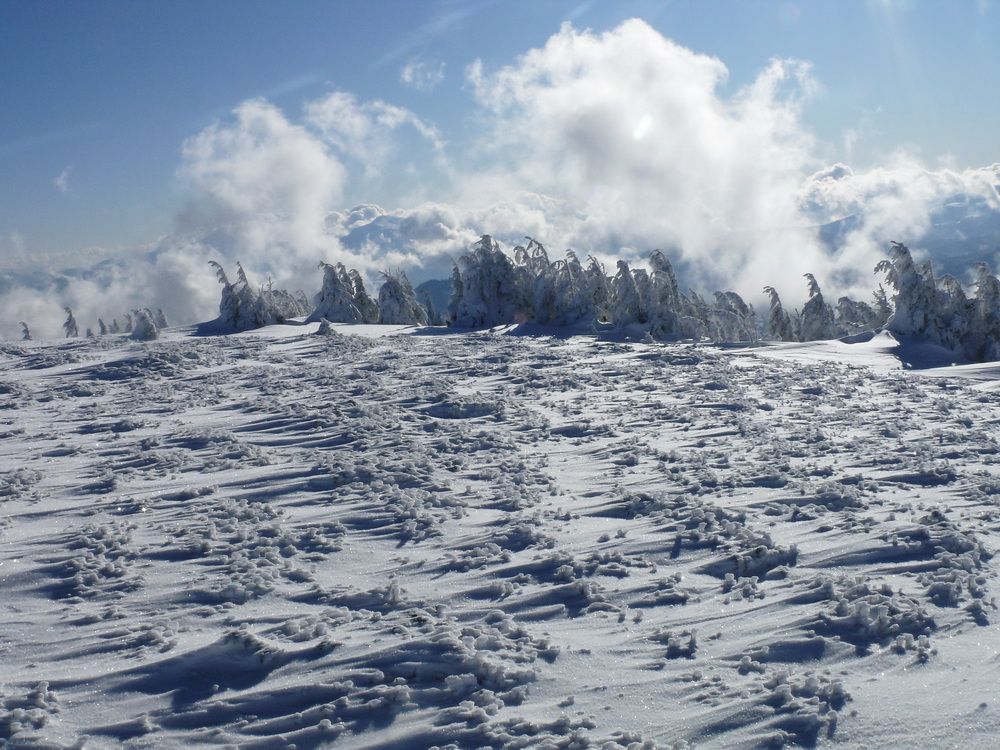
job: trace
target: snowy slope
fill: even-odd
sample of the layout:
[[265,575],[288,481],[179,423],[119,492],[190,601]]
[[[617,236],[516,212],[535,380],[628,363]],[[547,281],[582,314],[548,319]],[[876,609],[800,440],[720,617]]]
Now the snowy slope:
[[311,326],[280,326],[227,337],[196,337],[179,328],[148,344],[118,338],[6,344],[0,350],[0,737],[10,748],[239,746],[245,748],[758,747],[764,745],[995,748],[999,724],[1000,637],[993,597],[1000,522],[1000,402],[989,366],[919,371],[905,366],[926,357],[888,338],[749,349],[611,342],[597,339],[342,325],[326,336]]

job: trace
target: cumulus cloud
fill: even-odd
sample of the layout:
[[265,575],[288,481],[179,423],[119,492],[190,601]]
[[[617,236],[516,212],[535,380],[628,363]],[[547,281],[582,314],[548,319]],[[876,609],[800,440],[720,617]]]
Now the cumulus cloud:
[[[798,196],[803,214],[816,224],[838,223],[834,234],[837,262],[844,267],[870,267],[883,256],[889,239],[909,244],[917,256],[958,248],[965,251],[977,249],[975,232],[983,230],[983,219],[994,233],[1000,226],[1000,164],[972,170],[930,169],[912,155],[899,153],[884,165],[856,171],[843,164],[837,164],[811,175],[802,185]],[[996,248],[991,248],[980,260],[989,260]]]
[[445,66],[444,62],[434,63],[424,60],[411,60],[402,68],[399,81],[420,91],[430,91],[444,80],[444,72]]
[[344,167],[321,140],[301,126],[291,123],[279,109],[262,100],[250,100],[242,104],[233,112],[233,120],[215,123],[184,143],[178,175],[192,192],[188,218],[211,222],[242,220],[267,215],[295,216],[301,223],[295,229],[307,232],[321,225],[324,214],[341,196],[346,176]]
[[356,96],[348,92],[336,91],[306,105],[304,120],[328,144],[348,159],[361,166],[365,177],[370,179],[379,176],[389,159],[399,148],[408,129],[438,153],[444,146],[436,128],[406,109],[379,101],[359,102]]
[[[800,111],[815,87],[808,63],[774,60],[753,83],[727,99],[720,91],[728,73],[721,60],[695,53],[667,39],[641,20],[631,20],[602,35],[565,26],[541,48],[529,52],[512,65],[490,74],[477,62],[466,73],[479,102],[489,113],[489,128],[481,146],[500,167],[491,170],[490,187],[504,186],[550,195],[586,213],[575,234],[562,240],[596,249],[621,240],[645,252],[657,246],[678,253],[709,281],[737,283],[749,290],[774,281],[774,273],[797,275],[823,265],[823,256],[815,239],[803,228],[794,197],[803,177],[819,165],[813,158],[814,141],[800,122]],[[477,175],[469,190],[481,190],[485,182]]]

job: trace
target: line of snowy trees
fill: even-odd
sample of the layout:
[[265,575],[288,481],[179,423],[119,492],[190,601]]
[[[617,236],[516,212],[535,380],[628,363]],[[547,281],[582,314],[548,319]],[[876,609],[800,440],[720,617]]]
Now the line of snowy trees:
[[[128,334],[130,339],[141,340],[155,340],[159,335],[159,331],[169,325],[162,309],[158,309],[155,314],[148,308],[142,308],[124,314],[124,326],[120,325],[116,317],[109,326],[103,319],[98,318],[98,329],[99,333],[95,334],[93,328],[87,327],[85,334],[87,338],[123,333]],[[66,338],[79,338],[79,327],[72,309],[68,306],[63,308],[67,316],[62,326]],[[22,331],[21,339],[28,342],[33,338],[30,328],[26,322],[20,321]]]
[[734,292],[717,292],[708,300],[693,291],[682,292],[670,261],[658,250],[650,254],[648,271],[618,260],[613,276],[592,256],[583,264],[571,250],[553,262],[542,244],[531,238],[507,255],[490,235],[484,235],[454,266],[446,320],[440,322],[435,311],[421,302],[403,271],[384,272],[378,297],[369,296],[361,275],[341,264],[319,263],[323,274],[322,288],[310,306],[301,292],[294,296],[269,285],[255,290],[239,265],[237,283],[231,283],[221,267],[213,262],[223,289],[219,321],[239,331],[306,315],[308,321],[425,325],[443,322],[456,327],[476,328],[516,323],[531,323],[585,330],[614,330],[631,336],[648,335],[657,340],[709,340],[717,342],[800,341],[831,339],[883,328],[900,334],[924,336],[970,360],[1000,359],[1000,284],[984,264],[977,264],[975,291],[969,298],[954,277],[935,278],[929,262],[917,266],[905,245],[893,242],[889,259],[877,265],[892,296],[880,285],[869,303],[841,297],[834,306],[827,302],[814,275],[805,273],[808,297],[801,310],[787,311],[774,287],[764,287],[770,302],[766,323],[761,326],[754,308]]
[[270,284],[257,290],[251,285],[240,263],[236,283],[230,282],[224,270],[218,263],[211,262],[223,287],[218,323],[235,330],[246,330],[286,321],[292,318],[306,316],[306,322],[367,323],[410,325],[427,325],[432,322],[427,307],[418,301],[412,286],[404,271],[383,272],[383,283],[376,301],[368,294],[362,277],[356,270],[348,269],[341,263],[331,264],[322,262],[318,265],[323,272],[322,287],[311,306],[302,291],[294,295],[282,290],[277,290]]
[[[647,335],[658,340],[709,340],[717,342],[805,341],[835,338],[883,328],[901,335],[922,336],[971,361],[1000,359],[1000,283],[984,263],[974,265],[975,279],[971,297],[954,276],[935,277],[930,262],[916,265],[907,247],[893,241],[889,257],[874,269],[884,275],[889,294],[880,284],[870,304],[841,297],[834,306],[827,302],[814,275],[805,273],[808,297],[801,310],[787,311],[774,287],[764,287],[770,303],[766,322],[761,326],[754,308],[733,292],[717,292],[708,300],[693,291],[682,292],[670,261],[658,249],[649,256],[648,268],[633,268],[619,259],[613,276],[592,256],[584,265],[570,249],[562,259],[550,260],[543,244],[531,238],[508,254],[487,234],[455,262],[446,320],[442,321],[426,296],[422,302],[403,271],[385,271],[377,297],[368,294],[361,274],[340,264],[320,263],[324,281],[311,305],[303,292],[292,294],[268,283],[255,288],[240,263],[233,283],[219,263],[210,262],[222,287],[218,324],[228,330],[247,330],[303,317],[309,322],[374,323],[424,326],[445,323],[456,327],[475,328],[517,323],[530,323],[584,330],[612,330],[631,336]],[[115,319],[110,326],[99,320],[100,335],[126,333],[137,340],[153,340],[167,323],[164,313],[141,309],[126,315],[124,330]],[[67,337],[79,336],[79,327],[70,307],[63,327]],[[32,338],[27,323],[22,323],[22,338]]]
[[961,283],[950,275],[935,278],[930,261],[917,265],[905,245],[893,241],[889,259],[881,262],[875,270],[886,275],[886,282],[894,291],[891,301],[892,312],[885,325],[886,329],[898,334],[922,336],[972,361],[987,361],[1000,359],[1000,283],[984,262],[973,265],[975,277],[973,296],[967,295]]
[[884,326],[892,311],[884,291],[880,286],[873,295],[873,304],[853,300],[847,297],[840,297],[835,307],[826,302],[819,285],[813,274],[807,272],[808,298],[801,311],[787,312],[781,302],[777,291],[772,286],[764,287],[764,293],[769,296],[770,304],[768,319],[764,329],[764,338],[768,340],[796,342],[841,338],[864,331],[872,331]]
[[631,268],[627,262],[618,260],[615,275],[609,277],[601,263],[591,256],[584,266],[572,251],[567,251],[565,259],[550,261],[543,245],[530,237],[526,246],[516,246],[512,258],[503,252],[493,238],[486,234],[454,266],[448,313],[452,326],[475,327],[514,323],[531,323],[591,330],[604,326],[633,335],[646,332],[655,339],[689,338],[733,342],[754,342],[761,338],[756,312],[735,292],[716,292],[709,302],[694,292],[682,293],[670,262],[658,249],[649,258],[650,269]]

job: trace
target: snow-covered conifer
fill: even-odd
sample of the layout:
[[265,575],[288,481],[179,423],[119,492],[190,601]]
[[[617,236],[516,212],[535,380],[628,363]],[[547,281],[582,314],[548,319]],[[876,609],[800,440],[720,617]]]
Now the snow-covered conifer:
[[428,326],[428,314],[426,309],[417,299],[411,284],[404,271],[399,270],[393,273],[389,271],[383,272],[383,284],[379,291],[378,300],[378,322],[383,324]]
[[808,282],[809,297],[801,312],[799,320],[799,336],[802,341],[822,340],[835,338],[837,334],[833,309],[824,299],[818,283],[813,274],[807,272],[804,276]]
[[357,270],[351,269],[348,273],[351,288],[355,301],[357,307],[361,313],[363,318],[361,322],[368,323],[375,323],[378,321],[379,311],[377,302],[371,298],[368,294],[361,276]]
[[135,324],[133,329],[129,336],[131,340],[146,341],[155,340],[159,338],[159,331],[152,314],[148,309],[138,309],[134,311],[135,319]]
[[836,310],[835,324],[838,335],[850,335],[865,331],[872,331],[880,327],[879,315],[872,306],[862,301],[856,301],[844,296],[838,299]]
[[343,263],[330,264],[320,261],[319,268],[323,269],[324,277],[321,289],[315,298],[315,308],[308,318],[308,322],[314,322],[324,318],[331,322],[342,323],[364,323],[364,315],[358,307],[354,295],[353,284]]
[[891,242],[890,259],[881,261],[874,271],[886,274],[886,283],[895,291],[891,299],[892,313],[886,323],[885,328],[896,333],[912,335],[928,335],[936,296],[934,285],[928,283],[924,270],[917,268],[907,247],[900,242]]
[[934,319],[938,343],[950,349],[965,352],[966,347],[976,335],[974,329],[974,304],[969,301],[961,283],[951,275],[946,274],[935,282],[937,290]]
[[611,296],[609,279],[602,264],[594,256],[589,256],[585,274],[587,285],[589,289],[593,305],[599,322],[610,322],[611,318],[610,305]]
[[876,328],[881,328],[885,326],[892,312],[891,306],[884,289],[880,283],[878,287],[873,293],[873,302],[872,306],[875,316]]
[[620,330],[633,323],[645,323],[645,318],[642,307],[642,302],[635,278],[627,262],[623,260],[617,260],[617,272],[610,284],[609,312],[613,323]]
[[107,326],[102,319],[99,318],[98,322],[99,326],[99,332],[101,336],[107,335],[109,331]]
[[453,267],[451,284],[452,290],[448,300],[447,311],[448,316],[447,325],[454,325],[458,317],[459,311],[463,308],[464,286],[461,271],[456,262]]
[[78,327],[71,308],[67,306],[63,310],[68,314],[63,326],[66,338],[74,338],[78,337]]
[[555,282],[557,305],[557,313],[553,322],[559,325],[592,328],[597,321],[597,311],[588,281],[586,272],[573,251],[567,249],[565,260],[555,261],[551,267]]
[[755,310],[747,304],[737,293],[730,291],[716,291],[714,295],[716,303],[712,311],[712,321],[717,332],[715,340],[725,342],[742,342],[757,343],[760,337],[759,326]]
[[524,289],[518,284],[514,265],[491,236],[483,235],[470,252],[459,259],[457,265],[461,288],[459,294],[453,294],[448,307],[454,311],[452,325],[459,327],[483,327],[515,322],[527,314],[524,308]]
[[32,340],[32,336],[30,330],[28,326],[25,322],[21,321],[20,324],[22,328],[22,340],[27,341]]
[[155,315],[154,320],[157,328],[161,329],[169,327],[169,324],[162,308],[158,308]]
[[798,341],[798,336],[790,315],[784,310],[777,291],[772,286],[766,286],[763,291],[770,296],[770,304],[768,321],[765,331],[765,337],[772,340],[783,341]]
[[117,334],[121,332],[119,323],[115,317],[112,322],[111,326],[109,328],[109,332],[113,334]]
[[972,359],[989,360],[1000,358],[1000,283],[987,264],[981,262],[974,265],[974,269],[977,275],[976,287],[971,306],[971,318],[969,326],[969,337],[966,343],[966,355]]
[[255,292],[242,265],[237,263],[238,274],[236,283],[231,283],[222,266],[213,260],[209,262],[216,270],[217,277],[223,288],[220,303],[220,314],[218,321],[224,325],[238,331],[252,329],[285,322],[290,318],[306,314],[304,310],[294,296],[283,290],[274,290],[271,282],[259,292]]
[[134,325],[132,315],[129,313],[124,313],[125,322],[124,331],[126,333],[132,333]]

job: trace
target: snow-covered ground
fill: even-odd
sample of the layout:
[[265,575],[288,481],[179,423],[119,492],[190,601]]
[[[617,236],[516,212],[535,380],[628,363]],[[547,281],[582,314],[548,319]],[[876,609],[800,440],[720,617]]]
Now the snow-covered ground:
[[242,748],[754,747],[787,744],[851,747],[995,748],[1000,734],[1000,615],[993,602],[1000,521],[1000,399],[996,365],[915,369],[936,362],[933,348],[901,347],[886,334],[840,342],[745,348],[612,342],[595,338],[337,325],[329,336],[301,324],[212,338],[175,328],[149,344],[113,338],[0,345],[0,741],[12,748],[238,746]]

